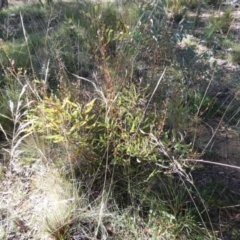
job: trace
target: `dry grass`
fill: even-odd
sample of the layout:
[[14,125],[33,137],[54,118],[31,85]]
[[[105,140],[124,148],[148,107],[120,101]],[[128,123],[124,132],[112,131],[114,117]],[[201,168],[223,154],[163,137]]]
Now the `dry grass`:
[[[40,157],[33,160],[34,162],[26,165],[21,161],[11,160],[12,169],[3,168],[5,172],[1,186],[1,224],[4,229],[6,239],[21,239],[25,237],[29,238],[35,235],[34,239],[52,239],[47,232],[47,218],[49,223],[55,228],[54,224],[58,224],[62,223],[67,224],[68,217],[74,209],[74,205],[76,202],[76,195],[70,183],[66,182],[55,167],[50,164],[46,165]],[[52,224],[51,219],[56,219]],[[31,150],[34,151],[34,145]]]

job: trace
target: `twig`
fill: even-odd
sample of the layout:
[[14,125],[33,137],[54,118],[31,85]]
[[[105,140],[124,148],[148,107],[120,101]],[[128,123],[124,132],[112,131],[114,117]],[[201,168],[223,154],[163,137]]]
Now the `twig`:
[[232,168],[239,169],[240,171],[240,167],[239,167],[232,165],[220,163],[210,161],[199,159],[186,159],[182,161],[191,162],[197,162],[209,164],[217,165],[219,166]]

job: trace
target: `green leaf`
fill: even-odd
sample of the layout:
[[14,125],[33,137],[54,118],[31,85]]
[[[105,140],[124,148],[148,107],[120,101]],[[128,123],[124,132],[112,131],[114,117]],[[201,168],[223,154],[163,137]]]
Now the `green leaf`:
[[100,6],[96,5],[94,7],[94,12],[97,13],[99,9],[99,7]]
[[148,181],[157,174],[163,172],[160,170],[154,170],[148,177],[146,181]]
[[107,39],[107,43],[109,43],[113,38],[114,34],[114,30],[110,29],[109,31],[108,29],[108,34],[106,35],[108,35]]
[[94,104],[96,100],[97,99],[93,99],[92,101],[88,103],[85,107],[85,112],[84,110],[83,114],[88,114],[93,108]]
[[65,100],[67,104],[68,104],[76,108],[78,108],[78,105],[72,102],[67,98]]
[[64,137],[60,135],[48,135],[50,136],[46,136],[45,139],[49,140],[53,140],[54,143],[56,143],[60,142],[64,140]]

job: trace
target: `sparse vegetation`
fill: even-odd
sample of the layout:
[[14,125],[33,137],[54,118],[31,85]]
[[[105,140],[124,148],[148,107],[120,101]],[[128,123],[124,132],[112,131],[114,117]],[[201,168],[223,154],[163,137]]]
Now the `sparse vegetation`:
[[[1,71],[0,88],[0,178],[1,182],[0,239],[54,239],[58,240],[83,239],[170,239],[218,239],[239,239],[239,166],[237,142],[239,134],[239,65],[239,51],[232,27],[237,21],[233,16],[234,8],[224,7],[222,16],[216,14],[223,7],[220,1],[175,0],[166,2],[160,1],[128,1],[124,3],[99,1],[74,1],[38,2],[13,6],[0,11],[0,65]],[[210,7],[216,7],[208,19],[203,20],[201,13]],[[219,62],[218,56],[223,56],[224,63]],[[199,30],[197,37],[190,34]]]
[[205,33],[206,37],[210,39],[214,36],[216,40],[216,35],[213,34],[216,33],[217,33],[222,35],[228,33],[232,24],[234,20],[232,13],[232,8],[230,7],[226,9],[223,14],[219,16],[215,16],[215,14],[211,15],[208,19],[206,28]]
[[238,44],[233,44],[233,48],[229,55],[229,59],[231,62],[239,64],[240,60],[240,45]]

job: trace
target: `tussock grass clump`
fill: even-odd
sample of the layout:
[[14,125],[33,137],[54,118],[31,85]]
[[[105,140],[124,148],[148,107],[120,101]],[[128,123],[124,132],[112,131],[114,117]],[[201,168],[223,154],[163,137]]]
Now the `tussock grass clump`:
[[232,8],[230,7],[226,9],[222,15],[218,16],[217,16],[214,14],[209,17],[208,20],[206,24],[205,36],[210,39],[211,38],[217,33],[222,35],[228,33],[232,23],[233,23],[234,18],[232,14]]

